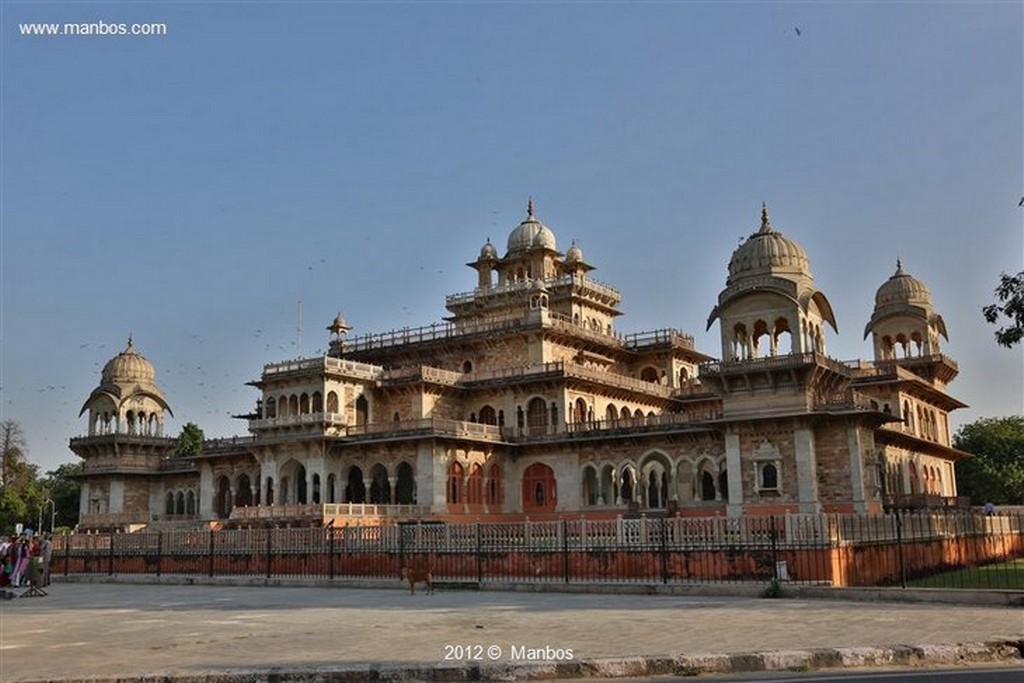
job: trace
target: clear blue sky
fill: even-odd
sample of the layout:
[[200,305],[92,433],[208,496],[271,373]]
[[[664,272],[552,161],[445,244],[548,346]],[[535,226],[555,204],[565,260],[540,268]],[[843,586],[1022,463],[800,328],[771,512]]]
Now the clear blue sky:
[[[107,360],[124,348],[128,333],[154,365],[176,415],[168,430],[194,420],[212,437],[246,432],[229,414],[249,411],[258,396],[244,382],[258,377],[263,364],[296,356],[297,300],[303,301],[302,354],[326,347],[326,325],[341,310],[359,334],[430,323],[443,317],[444,294],[473,289],[476,274],[466,267],[489,236],[502,250],[530,195],[564,251],[577,238],[599,277],[624,293],[622,332],[677,326],[696,335],[699,349],[717,356],[719,331],[703,332],[739,238],[758,229],[761,201],[767,202],[777,228],[806,248],[817,284],[833,303],[841,332],[828,340],[830,353],[842,359],[871,356],[870,342],[861,341],[877,287],[892,274],[896,258],[929,285],[952,339],[943,349],[960,362],[961,375],[950,390],[970,405],[953,422],[1023,412],[1024,354],[997,347],[979,309],[990,301],[999,273],[1022,270],[1022,63],[1022,3],[369,3],[199,2],[3,3],[2,8],[2,242],[2,417],[23,424],[32,460],[46,469],[74,460],[66,441],[87,429],[78,412]],[[166,37],[22,36],[21,22],[166,22]]]

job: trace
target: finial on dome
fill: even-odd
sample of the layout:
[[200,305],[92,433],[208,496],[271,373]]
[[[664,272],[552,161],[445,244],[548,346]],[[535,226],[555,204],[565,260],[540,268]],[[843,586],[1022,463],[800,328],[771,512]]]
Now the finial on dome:
[[896,265],[896,269],[895,276],[903,275],[904,273],[902,262],[900,257],[897,257]]
[[126,351],[130,351],[133,350],[133,334],[130,332],[129,334]]
[[534,219],[534,203],[531,195],[528,200],[528,219]]
[[764,234],[773,232],[773,230],[767,208],[766,203],[762,201],[761,223],[761,227],[758,233]]

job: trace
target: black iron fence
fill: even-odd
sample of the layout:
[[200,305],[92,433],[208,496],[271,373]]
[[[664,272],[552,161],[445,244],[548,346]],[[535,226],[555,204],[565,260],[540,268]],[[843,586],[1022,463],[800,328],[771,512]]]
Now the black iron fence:
[[437,581],[462,582],[664,583],[791,582],[832,585],[905,585],[942,575],[950,580],[936,585],[1024,589],[1024,515],[983,516],[971,514],[895,513],[884,515],[788,515],[735,518],[654,518],[470,524],[430,523],[312,528],[267,528],[213,531],[193,530],[144,531],[127,534],[76,534],[55,539],[52,572],[60,574],[151,574],[155,575],[338,578],[397,578],[403,567],[429,568]]

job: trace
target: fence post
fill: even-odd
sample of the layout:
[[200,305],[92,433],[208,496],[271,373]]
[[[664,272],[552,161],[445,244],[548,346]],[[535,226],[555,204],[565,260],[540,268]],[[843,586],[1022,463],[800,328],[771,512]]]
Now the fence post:
[[777,528],[775,515],[770,515],[770,529],[769,534],[773,567],[773,580],[777,582],[780,580],[779,571],[779,566],[777,540]]
[[208,574],[211,579],[214,575],[214,531],[212,528],[210,532],[208,552],[209,552],[209,561]]
[[114,552],[114,540],[115,536],[113,532],[109,533],[108,554],[108,575],[113,576],[114,572],[113,568]]
[[668,562],[668,528],[670,519],[666,517],[661,519],[661,570],[663,584],[668,584],[669,579]]
[[267,533],[266,546],[266,578],[270,580],[272,572],[272,538],[273,526],[269,521],[266,528]]
[[560,522],[563,550],[563,569],[564,581],[567,585],[570,581],[569,550],[569,545],[566,520],[563,517]]
[[161,576],[162,566],[162,545],[163,532],[158,530],[157,547],[157,559],[156,574],[158,578]]
[[70,553],[71,541],[73,537],[71,534],[64,534],[65,548],[65,553],[64,576],[66,579],[69,575]]
[[333,523],[334,525],[334,520],[332,519],[327,528],[328,538],[328,549],[329,555],[328,559],[329,569],[329,577],[332,581],[335,577],[335,537]]
[[481,524],[478,520],[475,524],[477,578],[478,583],[482,583],[483,579],[483,558],[482,541]]
[[896,532],[898,569],[900,577],[900,583],[902,588],[906,588],[906,578],[903,551],[902,528],[902,520],[898,506],[895,510],[895,520]]

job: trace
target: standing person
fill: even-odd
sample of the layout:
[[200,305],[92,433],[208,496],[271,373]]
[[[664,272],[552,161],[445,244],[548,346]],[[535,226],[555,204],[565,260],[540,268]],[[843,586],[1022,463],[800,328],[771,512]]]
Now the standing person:
[[18,538],[12,549],[13,556],[11,561],[12,567],[11,582],[12,586],[17,587],[21,586],[24,573],[27,568],[29,560],[29,549],[27,539],[23,534]]
[[995,505],[991,501],[987,501],[984,505],[984,514],[987,516],[993,516],[995,513]]
[[47,531],[42,537],[41,547],[42,569],[42,585],[45,587],[50,585],[50,567],[52,555],[52,546],[51,533]]

